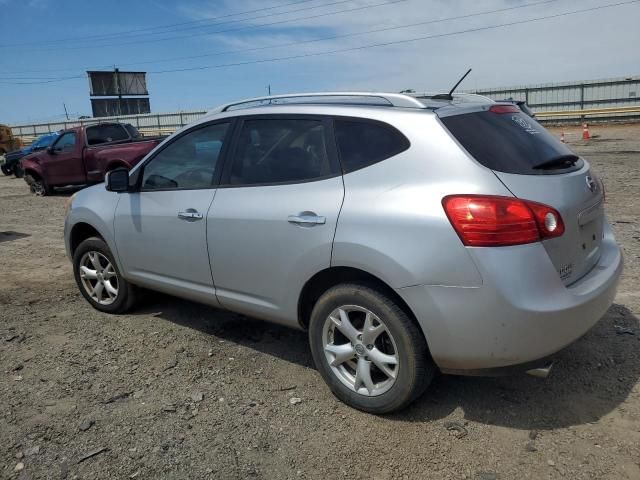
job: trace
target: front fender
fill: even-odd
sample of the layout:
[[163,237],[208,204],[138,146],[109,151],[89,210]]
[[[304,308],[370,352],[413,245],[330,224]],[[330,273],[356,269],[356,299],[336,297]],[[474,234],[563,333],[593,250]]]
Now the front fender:
[[44,178],[44,170],[41,165],[37,162],[35,158],[31,158],[28,156],[22,158],[21,161],[22,166],[26,175],[30,171],[36,173],[40,178]]
[[74,227],[82,223],[87,224],[96,230],[108,245],[120,272],[125,272],[118,254],[114,233],[114,220],[115,212],[120,196],[115,193],[106,191],[102,183],[76,192],[71,202],[70,208],[65,220],[64,237],[67,254],[71,260],[71,235]]

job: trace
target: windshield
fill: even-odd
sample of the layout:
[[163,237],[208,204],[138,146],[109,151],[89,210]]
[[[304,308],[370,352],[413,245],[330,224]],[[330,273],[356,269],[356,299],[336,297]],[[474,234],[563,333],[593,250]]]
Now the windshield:
[[56,133],[54,134],[50,134],[44,135],[40,137],[32,144],[32,148],[40,148],[47,147],[52,144],[55,139],[57,138],[58,134]]
[[[498,111],[485,110],[443,117],[441,121],[472,157],[487,168],[505,173],[524,174],[537,174],[564,173],[568,170],[576,170],[582,167],[583,161],[578,159],[568,163],[566,159],[576,157],[571,150],[552,135],[534,119],[523,113],[519,109],[500,106],[491,108]],[[565,159],[562,163],[556,159]]]

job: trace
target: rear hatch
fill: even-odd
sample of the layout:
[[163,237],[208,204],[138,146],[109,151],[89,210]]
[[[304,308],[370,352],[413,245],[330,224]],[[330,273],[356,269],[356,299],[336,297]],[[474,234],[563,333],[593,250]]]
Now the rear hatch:
[[560,277],[566,286],[575,282],[591,270],[600,257],[600,245],[602,241],[604,216],[602,187],[600,181],[590,171],[589,164],[548,132],[536,121],[512,105],[491,104],[462,109],[445,108],[438,112],[442,122],[455,138],[477,162],[492,170],[507,188],[518,198],[539,202],[555,208],[561,215],[565,225],[565,231],[562,236],[542,241],[544,246]]

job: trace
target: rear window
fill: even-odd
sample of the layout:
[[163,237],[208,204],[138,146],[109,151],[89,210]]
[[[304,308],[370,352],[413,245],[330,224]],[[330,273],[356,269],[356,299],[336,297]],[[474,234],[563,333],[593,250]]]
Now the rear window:
[[[465,149],[480,163],[486,167],[497,171],[516,174],[538,174],[561,173],[581,168],[583,160],[577,160],[574,153],[545,129],[535,120],[521,112],[494,113],[488,110],[464,114],[442,117],[441,121]],[[562,158],[574,159],[574,163],[552,162]],[[551,166],[541,168],[544,163]]]
[[129,135],[123,126],[119,124],[106,124],[86,128],[87,145],[96,145],[129,139]]
[[124,126],[127,131],[132,139],[141,138],[141,135],[137,129],[133,126],[129,124],[124,124]]
[[398,131],[394,128],[385,124],[373,121],[357,120],[340,120],[336,119],[334,123],[335,134],[341,162],[344,173],[348,173],[389,158],[409,148],[409,141]]

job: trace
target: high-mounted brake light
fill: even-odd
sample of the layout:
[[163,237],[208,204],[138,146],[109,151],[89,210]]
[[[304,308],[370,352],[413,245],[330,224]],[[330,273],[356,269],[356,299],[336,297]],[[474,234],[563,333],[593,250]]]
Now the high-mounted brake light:
[[510,197],[475,195],[452,195],[443,198],[442,203],[446,214],[465,246],[504,246],[531,243],[550,238],[561,236],[564,232],[564,224],[558,211],[544,204]]
[[489,108],[489,111],[493,113],[499,114],[510,113],[517,113],[521,111],[517,106],[513,105],[494,105]]

